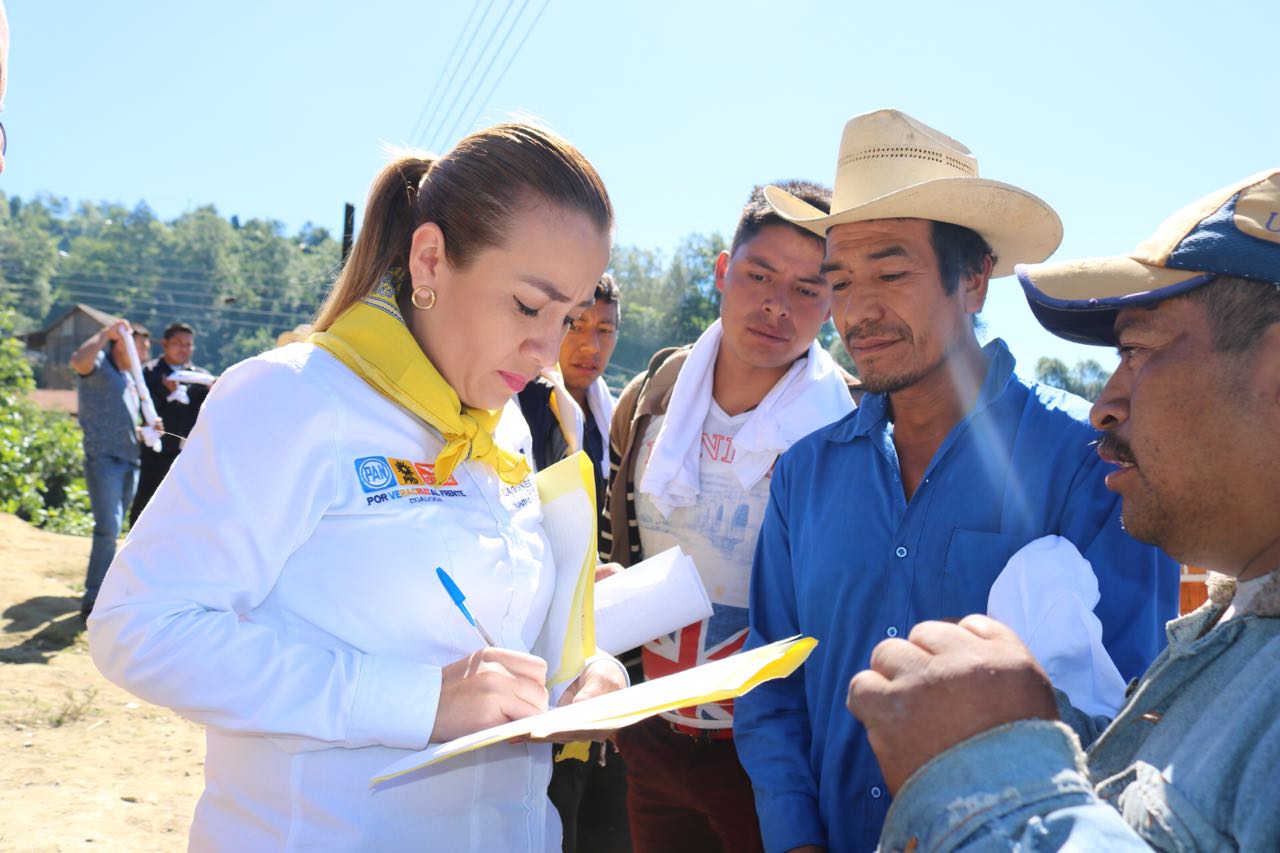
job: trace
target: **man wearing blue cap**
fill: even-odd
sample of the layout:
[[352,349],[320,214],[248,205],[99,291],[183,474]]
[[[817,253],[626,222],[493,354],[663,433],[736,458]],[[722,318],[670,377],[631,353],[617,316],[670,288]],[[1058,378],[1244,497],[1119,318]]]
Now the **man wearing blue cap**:
[[1130,255],[1017,268],[1034,314],[1047,329],[1071,341],[1118,346],[1122,360],[1092,411],[1092,421],[1105,435],[1098,456],[1115,467],[1106,484],[1122,498],[1122,519],[1128,532],[1185,562],[1212,569],[1208,603],[1168,626],[1168,647],[1130,692],[1126,706],[1104,731],[1055,696],[1035,661],[1007,627],[979,615],[954,623],[922,622],[907,639],[886,640],[849,686],[849,709],[863,721],[895,800],[880,842],[885,850],[1141,850],[1280,850],[1280,456],[1280,170],[1271,170],[1229,186],[1181,210]]

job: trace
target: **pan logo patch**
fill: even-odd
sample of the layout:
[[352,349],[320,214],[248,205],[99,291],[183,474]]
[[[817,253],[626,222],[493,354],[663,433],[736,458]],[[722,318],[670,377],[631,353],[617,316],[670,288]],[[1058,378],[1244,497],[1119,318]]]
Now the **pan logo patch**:
[[433,465],[400,458],[380,456],[368,456],[355,459],[354,466],[357,479],[366,498],[366,505],[385,504],[404,499],[409,503],[437,503],[450,498],[466,498],[465,490],[458,488],[458,481],[452,475],[443,483],[437,483]]

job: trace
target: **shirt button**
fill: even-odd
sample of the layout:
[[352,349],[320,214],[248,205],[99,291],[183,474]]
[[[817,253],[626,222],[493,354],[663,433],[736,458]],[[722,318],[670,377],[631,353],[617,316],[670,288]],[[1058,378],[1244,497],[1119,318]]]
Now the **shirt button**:
[[872,798],[878,799],[882,796],[882,792],[880,788],[874,785],[870,790],[870,794]]
[[895,626],[891,626],[887,628],[886,633],[887,636],[892,638],[897,636],[898,632]]
[[903,558],[907,556],[907,550],[904,546],[900,546],[896,549],[895,553],[898,558]]

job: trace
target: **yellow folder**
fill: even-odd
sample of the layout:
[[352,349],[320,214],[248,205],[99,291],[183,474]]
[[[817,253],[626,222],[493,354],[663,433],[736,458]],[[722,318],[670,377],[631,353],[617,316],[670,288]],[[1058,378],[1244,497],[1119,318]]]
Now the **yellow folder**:
[[464,753],[516,737],[550,738],[563,733],[591,731],[605,733],[668,710],[740,697],[764,681],[788,676],[803,663],[818,642],[812,638],[793,637],[661,678],[480,731],[412,754],[383,769],[370,783],[376,785],[422,769]]
[[594,575],[597,562],[597,509],[592,461],[580,451],[535,474],[535,478],[543,513],[543,528],[550,542],[555,573],[553,598],[543,628],[531,651],[548,662],[548,688],[554,703],[581,672],[587,659],[596,653],[594,621]]

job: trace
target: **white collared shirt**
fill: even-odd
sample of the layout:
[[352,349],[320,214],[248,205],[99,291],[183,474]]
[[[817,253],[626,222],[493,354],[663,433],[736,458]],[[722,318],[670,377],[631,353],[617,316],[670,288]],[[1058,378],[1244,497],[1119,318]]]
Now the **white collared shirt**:
[[[434,724],[442,667],[480,648],[481,642],[441,587],[434,569],[444,567],[466,594],[469,607],[503,647],[527,652],[540,631],[552,593],[540,507],[532,478],[509,487],[484,463],[466,462],[447,483],[433,483],[432,463],[443,444],[440,435],[379,395],[329,354],[309,344],[295,344],[234,366],[213,388],[187,446],[113,562],[90,622],[91,652],[102,673],[151,703],[167,706],[208,727],[206,784],[191,831],[192,849],[558,850],[559,823],[545,796],[551,765],[546,745],[496,745],[424,771],[409,782],[370,792],[367,780],[409,750],[424,748]],[[499,444],[528,452],[529,439],[523,419],[504,416],[498,428]]]

